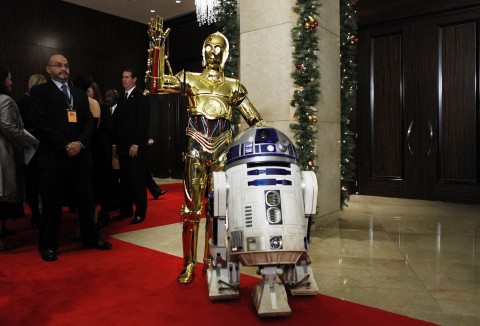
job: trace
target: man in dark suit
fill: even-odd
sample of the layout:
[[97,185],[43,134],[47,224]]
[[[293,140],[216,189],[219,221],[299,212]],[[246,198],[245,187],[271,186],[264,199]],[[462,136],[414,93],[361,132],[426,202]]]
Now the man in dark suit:
[[61,217],[62,208],[65,201],[65,194],[73,191],[78,209],[78,216],[83,238],[84,246],[101,250],[111,249],[111,244],[101,240],[94,222],[94,203],[91,172],[92,166],[92,159],[89,147],[94,127],[94,120],[90,111],[86,93],[69,85],[69,64],[66,58],[60,54],[54,54],[49,58],[46,70],[51,79],[46,83],[33,87],[30,93],[32,122],[35,126],[40,143],[37,153],[40,178],[40,191],[42,202],[42,214],[39,225],[39,249],[42,259],[46,261],[57,261],[57,238]]
[[[120,167],[120,181],[122,192],[122,200],[120,210],[120,215],[116,218],[125,218],[133,216],[131,223],[135,224],[143,222],[145,218],[147,209],[146,175],[147,167],[147,156],[146,149],[147,141],[148,121],[150,114],[150,110],[148,98],[144,96],[143,91],[136,86],[138,76],[136,70],[132,68],[126,68],[122,74],[122,84],[125,90],[125,94],[118,101],[115,115],[114,152],[119,155]],[[133,203],[135,203],[135,214],[133,214]]]

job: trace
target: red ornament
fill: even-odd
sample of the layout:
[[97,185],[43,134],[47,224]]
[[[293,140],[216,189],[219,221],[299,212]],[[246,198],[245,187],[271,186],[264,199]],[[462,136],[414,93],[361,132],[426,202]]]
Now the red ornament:
[[303,68],[303,64],[297,64],[295,65],[296,69],[302,69]]

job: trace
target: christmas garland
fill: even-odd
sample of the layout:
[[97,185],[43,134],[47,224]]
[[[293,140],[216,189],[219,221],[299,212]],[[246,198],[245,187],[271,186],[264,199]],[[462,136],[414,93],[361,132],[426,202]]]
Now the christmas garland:
[[299,15],[296,26],[292,28],[291,33],[294,49],[292,54],[293,62],[295,68],[291,75],[294,82],[295,89],[291,103],[291,106],[296,108],[294,114],[297,122],[289,124],[293,131],[297,149],[298,156],[302,170],[318,170],[318,166],[314,163],[317,155],[315,153],[316,136],[317,131],[315,127],[317,122],[315,105],[317,104],[320,93],[319,82],[320,74],[318,66],[318,59],[316,52],[318,49],[318,36],[316,30],[318,24],[317,20],[319,3],[315,0],[297,0],[293,10]]
[[[221,0],[217,9],[217,15],[216,24],[228,40],[230,46],[228,59],[224,67],[224,73],[226,77],[238,78],[238,74],[239,66],[238,68],[239,58],[239,27],[237,21],[237,0]],[[232,125],[233,137],[239,132],[240,122],[240,114],[238,110],[233,110],[232,121]]]
[[341,207],[347,206],[346,202],[350,196],[349,187],[354,180],[355,174],[354,154],[355,146],[355,135],[350,129],[350,118],[354,108],[356,100],[356,88],[357,84],[356,77],[356,43],[358,43],[356,18],[354,6],[358,0],[341,0],[340,5],[340,21],[341,25],[340,32],[341,74]]

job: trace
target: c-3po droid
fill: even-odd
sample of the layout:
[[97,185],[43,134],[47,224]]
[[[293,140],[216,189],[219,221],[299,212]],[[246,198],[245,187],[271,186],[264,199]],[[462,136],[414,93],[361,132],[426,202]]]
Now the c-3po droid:
[[261,317],[290,315],[291,310],[288,304],[287,291],[292,295],[314,295],[319,293],[308,256],[309,228],[312,215],[316,213],[316,206],[318,189],[316,175],[311,171],[300,171],[295,148],[288,138],[280,131],[271,127],[252,127],[237,136],[228,151],[225,172],[213,172],[213,190],[209,197],[210,204],[207,218],[212,219],[212,237],[209,241],[211,263],[207,273],[210,300],[238,298],[240,282],[239,265],[248,266],[258,266],[257,273],[263,278],[255,287],[252,296],[258,313]]

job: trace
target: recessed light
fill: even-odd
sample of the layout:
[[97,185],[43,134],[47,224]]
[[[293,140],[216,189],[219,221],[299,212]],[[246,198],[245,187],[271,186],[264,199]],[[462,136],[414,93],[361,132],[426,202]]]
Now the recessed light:
[[151,9],[150,12],[153,13],[155,12],[155,9]]
[[177,0],[175,1],[177,4],[181,3],[181,0]]

